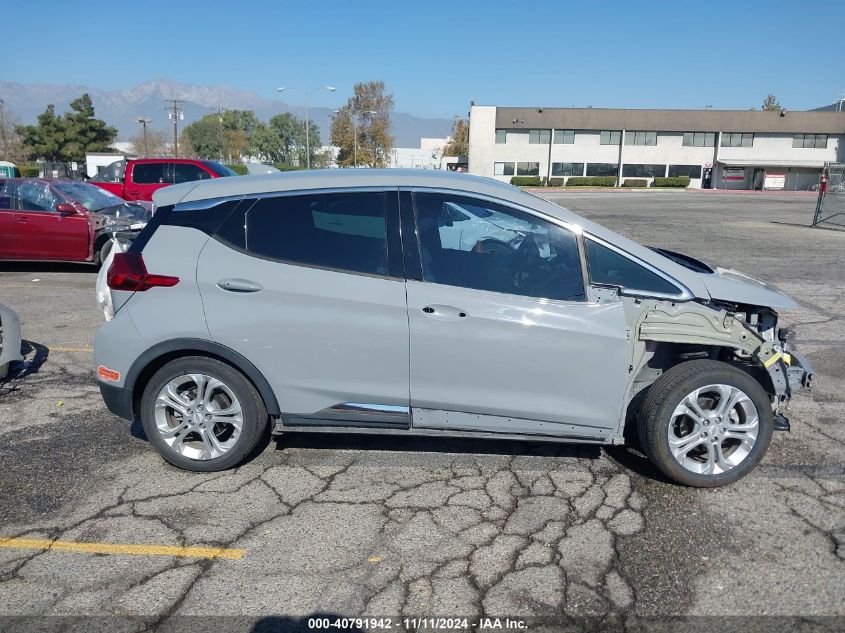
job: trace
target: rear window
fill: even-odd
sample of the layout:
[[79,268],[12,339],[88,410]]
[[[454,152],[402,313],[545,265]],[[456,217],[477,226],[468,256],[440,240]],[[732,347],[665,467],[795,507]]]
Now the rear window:
[[246,214],[246,250],[251,254],[281,261],[353,272],[386,275],[388,271],[385,207],[387,198],[384,193],[372,192],[319,194],[260,199]]

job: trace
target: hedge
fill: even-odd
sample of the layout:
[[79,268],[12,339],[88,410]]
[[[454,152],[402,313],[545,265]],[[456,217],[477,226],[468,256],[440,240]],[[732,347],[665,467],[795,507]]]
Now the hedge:
[[510,184],[517,186],[542,186],[543,182],[540,176],[513,176],[510,181]]
[[564,185],[565,179],[561,177],[553,177],[548,179],[548,186],[553,187],[563,187]]
[[234,164],[230,163],[224,165],[239,175],[245,175],[249,172],[245,164]]
[[19,165],[18,168],[21,174],[21,177],[28,178],[37,178],[39,175],[39,169],[38,165],[27,165]]
[[605,177],[591,177],[570,177],[567,181],[567,186],[584,186],[607,187],[614,187],[616,184],[616,177],[609,176]]
[[689,186],[690,182],[690,177],[655,177],[652,186],[655,187],[676,187],[685,188]]
[[622,184],[622,187],[648,187],[648,181],[645,179],[625,179]]

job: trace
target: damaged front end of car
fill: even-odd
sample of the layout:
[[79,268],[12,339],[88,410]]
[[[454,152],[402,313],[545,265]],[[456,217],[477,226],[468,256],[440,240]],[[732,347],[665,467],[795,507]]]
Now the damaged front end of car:
[[633,401],[667,369],[681,362],[699,359],[719,360],[741,369],[756,379],[769,395],[775,420],[775,429],[787,431],[791,428],[784,409],[793,394],[811,386],[814,371],[808,360],[793,349],[787,328],[777,328],[778,315],[772,308],[717,300],[676,302],[661,300],[633,299],[629,309],[637,311],[633,331],[636,335],[635,354],[630,370],[634,376],[629,393],[629,403]]

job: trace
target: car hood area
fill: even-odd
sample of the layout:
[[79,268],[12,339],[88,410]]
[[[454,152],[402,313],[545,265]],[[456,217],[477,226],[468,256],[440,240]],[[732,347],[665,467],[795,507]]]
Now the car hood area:
[[779,290],[774,286],[763,281],[734,270],[716,266],[713,273],[708,274],[700,273],[711,297],[717,300],[783,309],[795,309],[799,306],[793,299]]

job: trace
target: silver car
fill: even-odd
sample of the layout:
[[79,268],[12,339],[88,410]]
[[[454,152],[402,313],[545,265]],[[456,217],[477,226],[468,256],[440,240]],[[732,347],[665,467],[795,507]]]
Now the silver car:
[[[636,440],[657,468],[673,481],[694,486],[716,486],[734,482],[762,460],[774,431],[790,428],[781,410],[795,391],[809,386],[812,371],[806,360],[788,348],[786,332],[777,328],[777,310],[797,307],[792,300],[763,282],[679,254],[646,248],[552,203],[491,179],[419,170],[329,170],[185,183],[156,192],[157,213],[126,253],[117,253],[108,274],[115,317],[96,332],[95,369],[107,407],[122,418],[140,419],[150,441],[168,462],[186,470],[213,471],[235,467],[255,452],[266,434],[311,431],[617,444]],[[457,210],[466,210],[467,229],[455,239]]]

